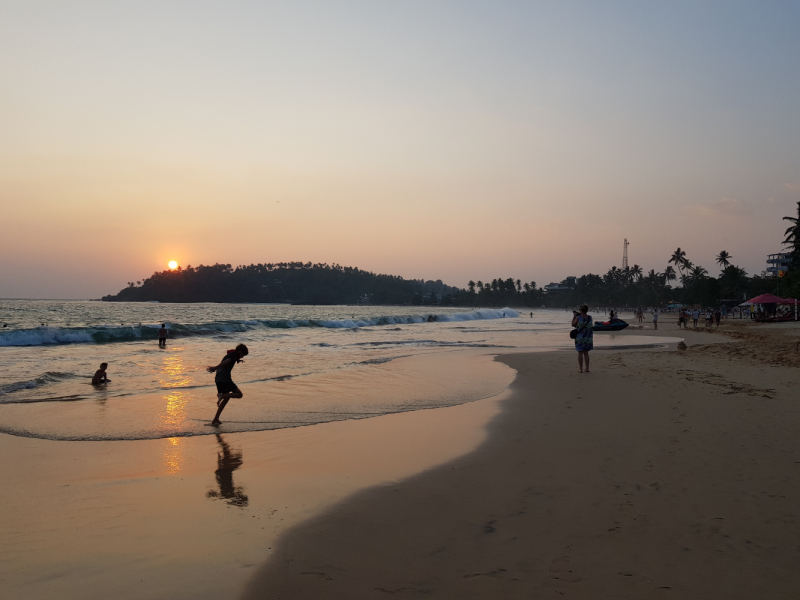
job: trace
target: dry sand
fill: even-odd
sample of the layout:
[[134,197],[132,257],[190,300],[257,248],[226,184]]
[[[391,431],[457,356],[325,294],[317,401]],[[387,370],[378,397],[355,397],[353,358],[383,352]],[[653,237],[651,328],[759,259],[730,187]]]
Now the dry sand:
[[[708,344],[718,333],[683,332],[688,350],[593,352],[591,374],[578,375],[575,354],[563,352],[509,355],[499,358],[519,372],[501,413],[490,423],[487,441],[470,454],[396,484],[366,490],[283,535],[277,550],[250,583],[244,599],[348,599],[401,597],[478,598],[791,598],[800,590],[800,418],[797,358],[798,326],[765,326],[729,322],[721,330],[740,340],[729,344]],[[664,315],[657,334],[678,335],[673,318]],[[653,335],[651,323],[631,334]]]

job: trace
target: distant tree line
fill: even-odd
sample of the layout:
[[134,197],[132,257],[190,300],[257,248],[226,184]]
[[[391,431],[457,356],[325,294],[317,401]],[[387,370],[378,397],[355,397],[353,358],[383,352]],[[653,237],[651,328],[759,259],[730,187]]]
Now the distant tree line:
[[[645,273],[639,265],[622,269],[614,266],[603,275],[589,273],[581,276],[570,276],[559,282],[540,288],[533,282],[523,284],[519,279],[495,279],[488,283],[470,281],[466,290],[461,290],[453,300],[456,305],[467,306],[573,307],[584,303],[596,306],[663,306],[673,303],[694,305],[713,306],[723,301],[739,303],[745,298],[767,292],[776,293],[777,278],[770,276],[748,277],[745,270],[730,263],[731,255],[724,250],[716,257],[721,271],[716,277],[710,275],[706,269],[689,261],[685,252],[678,248],[669,260],[669,264],[662,273],[654,270]],[[681,285],[673,286],[676,281]]]
[[397,276],[377,274],[353,267],[298,262],[241,266],[233,268],[228,263],[157,272],[144,281],[132,282],[117,294],[103,297],[107,301],[213,302],[289,302],[305,304],[354,304],[365,300],[373,304],[416,305],[452,305],[468,307],[568,307],[583,304],[620,307],[661,306],[673,303],[693,305],[714,306],[723,301],[738,303],[744,299],[768,292],[781,296],[796,298],[800,296],[800,201],[796,217],[783,217],[789,223],[783,243],[793,259],[789,269],[781,278],[766,274],[749,276],[745,270],[733,264],[731,254],[723,250],[715,257],[719,273],[714,277],[703,267],[692,262],[680,247],[672,253],[663,272],[650,271],[645,274],[639,265],[622,269],[615,266],[602,275],[592,273],[569,277],[540,289],[535,283],[512,278],[497,278],[490,282],[470,281],[466,290],[448,286],[440,281],[407,280]]
[[624,307],[664,306],[672,303],[692,305],[715,306],[722,302],[739,303],[745,299],[768,292],[779,296],[795,298],[800,297],[800,202],[797,202],[797,216],[784,217],[790,224],[784,234],[783,245],[791,256],[791,266],[779,277],[764,273],[750,277],[744,269],[733,264],[731,254],[723,250],[715,257],[719,273],[714,277],[702,266],[694,264],[680,247],[672,253],[663,272],[650,271],[645,274],[639,265],[622,269],[613,267],[603,275],[589,273],[578,277],[568,277],[557,284],[553,283],[538,289],[535,282],[523,283],[518,279],[495,279],[488,283],[470,281],[466,290],[461,290],[453,300],[457,305],[470,306],[572,307],[585,303],[590,305]]
[[214,302],[226,303],[285,302],[300,304],[355,304],[359,302],[378,304],[450,304],[458,288],[445,285],[441,281],[407,280],[394,275],[377,274],[354,267],[296,262],[291,263],[261,264],[233,267],[229,264],[204,265],[157,272],[143,281],[129,282],[127,287],[116,294],[103,297],[104,301]]

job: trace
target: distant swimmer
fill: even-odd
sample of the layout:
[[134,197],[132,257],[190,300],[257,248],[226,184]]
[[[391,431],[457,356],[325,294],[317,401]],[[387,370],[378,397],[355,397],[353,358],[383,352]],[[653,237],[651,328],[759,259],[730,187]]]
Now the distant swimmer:
[[164,323],[162,326],[158,332],[158,337],[159,347],[164,348],[166,347],[166,342],[168,335],[168,331]]
[[238,362],[242,362],[243,357],[249,354],[248,348],[243,344],[238,344],[235,349],[229,351],[218,365],[208,367],[208,371],[212,373],[215,372],[215,382],[218,390],[217,411],[211,425],[220,425],[219,417],[230,399],[233,398],[242,398],[243,394],[232,380],[231,373],[233,368]]
[[530,316],[531,319],[533,317],[533,313],[531,311]]
[[108,364],[104,362],[105,363],[101,363],[100,367],[93,376],[91,384],[95,386],[108,383],[110,381],[107,377],[106,371]]

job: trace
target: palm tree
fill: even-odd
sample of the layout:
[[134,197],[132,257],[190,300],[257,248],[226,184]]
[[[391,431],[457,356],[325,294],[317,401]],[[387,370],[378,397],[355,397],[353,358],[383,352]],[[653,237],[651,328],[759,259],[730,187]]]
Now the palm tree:
[[613,284],[617,282],[620,276],[621,272],[616,266],[613,266],[607,273],[604,277],[609,282]]
[[643,272],[642,267],[641,267],[635,263],[630,272],[633,278],[637,280],[641,280]]
[[690,272],[690,276],[691,280],[695,282],[704,279],[708,276],[708,272],[701,266],[698,265],[691,268]]
[[728,265],[721,273],[719,277],[721,287],[723,294],[730,298],[738,297],[740,291],[744,291],[747,283],[747,274],[745,270],[734,265]]
[[520,293],[522,288],[521,280],[519,279],[517,279],[515,283],[516,283],[516,288],[518,293]]
[[782,220],[788,221],[793,224],[786,229],[783,244],[789,247],[792,257],[793,268],[796,269],[800,266],[800,200],[797,203],[797,217],[784,216]]
[[468,283],[469,292],[472,293],[474,293],[476,284],[475,283],[474,281],[470,280]]
[[720,265],[723,270],[731,264],[729,260],[733,257],[726,251],[722,250],[716,258],[716,262]]
[[484,286],[483,282],[479,280],[476,285],[481,292],[484,290]]
[[676,280],[677,276],[676,275],[675,270],[672,265],[668,265],[665,270],[664,272],[665,280],[668,281],[672,281]]
[[679,246],[669,259],[668,263],[672,263],[681,272],[686,261],[686,252],[682,250]]

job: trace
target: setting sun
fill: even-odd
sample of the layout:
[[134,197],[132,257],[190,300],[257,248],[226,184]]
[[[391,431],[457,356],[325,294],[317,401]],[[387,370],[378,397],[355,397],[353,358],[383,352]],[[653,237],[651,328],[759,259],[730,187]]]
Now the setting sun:
[[174,270],[175,269],[177,268],[178,264],[177,262],[173,260],[168,263],[169,268]]

